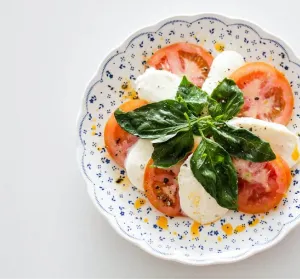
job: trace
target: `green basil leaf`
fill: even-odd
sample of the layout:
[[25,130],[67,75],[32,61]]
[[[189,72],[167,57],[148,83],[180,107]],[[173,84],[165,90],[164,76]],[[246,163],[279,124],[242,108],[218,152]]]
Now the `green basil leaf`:
[[198,146],[191,159],[191,169],[195,177],[212,197],[216,199],[217,203],[221,206],[233,210],[237,209],[237,197],[238,193],[237,174],[232,162],[231,158],[227,151],[217,143],[204,137]]
[[144,138],[153,139],[163,137],[170,134],[176,135],[179,131],[185,131],[189,130],[191,125],[192,125],[198,120],[184,105],[174,100],[166,100],[155,103],[152,103],[139,108],[133,111],[128,112],[124,112],[118,109],[114,114],[119,125],[125,130],[131,134]]
[[209,111],[214,118],[222,115],[222,120],[228,120],[238,114],[240,110],[244,103],[244,99],[242,91],[241,91],[233,80],[225,78],[214,90],[212,93],[211,98],[217,101],[218,105],[211,100],[209,101],[214,104],[210,104]]
[[160,143],[153,143],[154,150],[152,156],[154,166],[163,168],[167,168],[173,166],[185,157],[187,153],[191,151],[194,145],[194,141],[193,134],[191,130],[188,131],[180,132],[174,137],[164,142]]
[[194,134],[194,135],[201,136],[201,134],[199,130],[201,130],[201,132],[202,132],[204,136],[208,136],[211,135],[211,124],[207,121],[200,121],[196,123],[193,126],[192,130]]
[[218,118],[216,117],[222,118],[223,114],[223,109],[220,103],[219,103],[214,99],[211,97],[209,97],[208,100],[209,105],[208,106],[208,110],[210,115],[215,119]]
[[203,111],[204,108],[208,106],[208,94],[187,80],[188,79],[184,76],[179,86],[177,93],[176,98],[178,101],[183,100],[187,105],[188,109],[194,113],[196,115],[200,115]]
[[165,142],[174,137],[175,136],[177,135],[175,134],[168,134],[170,135],[166,135],[155,139],[150,142],[155,143],[160,143]]
[[246,129],[238,128],[229,125],[225,123],[215,123],[216,126],[211,128],[212,130],[214,140],[222,146],[230,155],[246,160],[254,162],[262,162],[274,160],[276,156],[272,150],[270,144],[264,141]]

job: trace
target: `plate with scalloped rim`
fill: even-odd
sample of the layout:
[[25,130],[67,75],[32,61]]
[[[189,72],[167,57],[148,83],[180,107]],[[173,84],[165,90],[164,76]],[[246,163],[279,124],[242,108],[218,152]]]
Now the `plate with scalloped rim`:
[[233,262],[244,259],[276,244],[293,228],[300,222],[300,169],[299,164],[292,169],[293,181],[286,196],[277,208],[265,214],[252,215],[231,211],[218,221],[209,225],[202,226],[187,217],[172,218],[164,216],[150,205],[145,196],[129,183],[125,170],[117,166],[109,156],[104,145],[103,132],[107,119],[120,104],[137,96],[132,86],[137,76],[144,72],[147,59],[158,49],[175,42],[188,42],[201,45],[215,56],[223,50],[235,50],[242,54],[246,61],[265,61],[272,64],[286,75],[291,84],[295,97],[295,106],[292,119],[287,127],[296,133],[300,124],[300,62],[290,47],[280,39],[264,31],[259,27],[247,21],[229,18],[214,14],[200,14],[193,16],[179,16],[166,19],[155,25],[144,28],[131,35],[122,45],[111,52],[101,64],[97,72],[88,85],[83,97],[82,105],[77,122],[78,136],[77,156],[81,171],[86,182],[88,192],[94,204],[119,234],[149,253],[162,259],[172,260],[187,264],[202,265]]

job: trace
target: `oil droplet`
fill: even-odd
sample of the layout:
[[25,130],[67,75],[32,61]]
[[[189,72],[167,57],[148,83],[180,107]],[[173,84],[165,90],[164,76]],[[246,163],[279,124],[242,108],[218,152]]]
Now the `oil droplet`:
[[295,162],[296,161],[298,160],[300,155],[298,149],[298,148],[296,145],[295,147],[292,154],[292,158]]
[[262,214],[261,219],[264,219],[264,215],[263,216]]
[[92,118],[92,122],[96,122],[96,118]]
[[192,225],[191,228],[191,234],[193,239],[199,236],[199,231],[200,223],[199,223],[195,221]]
[[251,222],[252,223],[248,225],[251,227],[254,227],[255,226],[259,223],[259,219],[257,218],[255,219]]
[[177,232],[175,231],[174,230],[173,235],[177,235]]
[[148,223],[148,218],[144,218],[144,222],[147,223]]
[[220,236],[219,235],[217,239],[219,243],[220,242],[222,241],[222,237]]
[[236,234],[244,231],[246,228],[245,224],[241,224],[243,225],[239,225],[235,227],[234,232]]
[[96,125],[92,125],[91,130],[96,130]]
[[125,93],[122,97],[122,99],[127,100],[129,99],[130,100],[138,99],[138,94],[133,87],[132,88],[131,82],[132,81],[128,80],[124,82],[121,87],[121,90],[125,92]]
[[222,230],[224,231],[226,235],[232,235],[233,232],[233,228],[231,224],[229,223],[227,223],[222,226]]
[[146,200],[142,198],[138,198],[135,202],[134,207],[137,209],[141,208],[144,204],[145,205]]
[[157,224],[160,228],[164,229],[168,229],[168,219],[164,216],[159,216],[157,220]]
[[225,46],[224,43],[220,42],[216,42],[218,43],[215,43],[214,48],[215,46],[215,49],[219,52],[223,52],[225,50]]
[[91,133],[92,136],[96,135],[96,133],[97,132],[93,131]]

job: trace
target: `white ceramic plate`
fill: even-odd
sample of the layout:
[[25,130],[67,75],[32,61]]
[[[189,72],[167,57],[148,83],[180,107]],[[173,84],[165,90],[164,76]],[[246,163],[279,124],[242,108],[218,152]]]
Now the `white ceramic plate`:
[[[272,64],[285,74],[290,82],[295,95],[295,107],[292,120],[287,127],[297,134],[300,117],[300,101],[298,92],[300,87],[300,62],[291,49],[281,40],[271,35],[252,23],[241,20],[228,18],[220,15],[204,14],[193,16],[179,16],[164,20],[155,25],[140,30],[131,36],[119,47],[111,52],[100,66],[98,71],[87,87],[78,119],[78,148],[77,153],[81,171],[86,182],[89,195],[98,209],[108,220],[112,227],[124,237],[151,254],[160,258],[196,265],[233,262],[244,259],[276,244],[294,227],[299,223],[300,209],[299,165],[293,169],[293,180],[287,196],[276,209],[266,214],[250,215],[231,211],[222,219],[210,225],[200,226],[188,218],[167,218],[152,207],[143,194],[128,182],[125,171],[117,166],[108,155],[104,146],[103,133],[106,121],[113,111],[123,102],[133,97],[135,93],[131,86],[136,77],[144,72],[144,63],[157,49],[176,42],[189,42],[203,46],[215,56],[223,49],[236,50],[244,56],[246,61],[265,61]],[[146,201],[141,205],[140,200]]]

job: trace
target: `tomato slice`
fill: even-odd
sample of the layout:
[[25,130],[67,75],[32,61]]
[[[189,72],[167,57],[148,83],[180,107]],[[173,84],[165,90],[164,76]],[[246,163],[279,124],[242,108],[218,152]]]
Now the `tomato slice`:
[[[130,134],[121,128],[117,122],[113,114],[112,114],[106,124],[104,132],[104,137],[105,145],[109,154],[115,161],[119,166],[124,167],[124,163],[127,153],[128,149],[138,140],[138,137]],[[147,101],[143,100],[132,100],[122,104],[119,108],[125,112],[133,110],[147,104]]]
[[238,210],[244,212],[253,214],[266,212],[278,205],[290,185],[291,179],[291,175],[290,170],[286,162],[278,156],[275,160],[261,163],[255,163],[239,159],[233,159],[233,163],[238,173]]
[[238,69],[229,77],[234,80],[238,86],[244,93],[244,105],[240,112],[240,116],[252,117],[272,122],[281,123],[279,124],[287,125],[291,118],[294,104],[293,92],[289,83],[282,73],[277,70],[272,66],[263,62],[255,62],[251,63],[248,63]]
[[211,65],[213,60],[213,56],[203,48],[197,45],[186,43],[177,43],[163,48],[155,52],[153,56],[148,60],[148,65],[153,67],[157,69],[161,69],[169,71],[180,76],[184,75],[192,82],[197,86],[201,87],[204,81],[207,77]]
[[153,167],[153,161],[154,160],[150,159],[147,165],[145,170],[144,181],[144,187],[146,195],[150,202],[156,209],[165,214],[172,217],[177,216],[181,216],[181,210],[178,189],[179,188],[177,178],[179,171],[183,161],[170,168],[165,169]]

